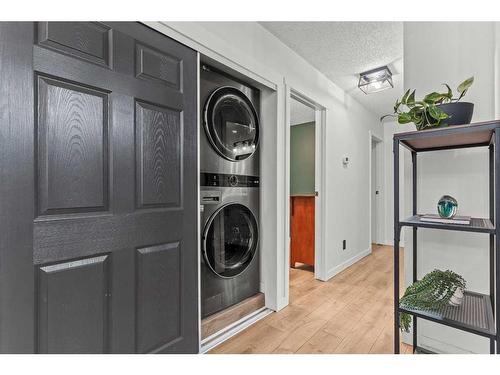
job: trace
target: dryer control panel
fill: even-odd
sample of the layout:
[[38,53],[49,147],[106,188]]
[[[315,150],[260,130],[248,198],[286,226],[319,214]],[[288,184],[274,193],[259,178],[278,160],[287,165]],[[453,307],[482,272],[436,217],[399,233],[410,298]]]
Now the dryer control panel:
[[204,173],[203,173],[200,174],[200,180],[201,186],[218,187],[260,187],[260,178],[255,176],[251,176],[231,174]]

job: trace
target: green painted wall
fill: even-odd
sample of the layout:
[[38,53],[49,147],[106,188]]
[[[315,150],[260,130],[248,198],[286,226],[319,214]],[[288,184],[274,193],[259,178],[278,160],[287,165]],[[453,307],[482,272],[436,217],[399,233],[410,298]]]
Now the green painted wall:
[[290,143],[290,159],[291,163],[290,168],[290,194],[314,194],[315,188],[314,178],[315,176],[315,122],[308,123],[291,126]]

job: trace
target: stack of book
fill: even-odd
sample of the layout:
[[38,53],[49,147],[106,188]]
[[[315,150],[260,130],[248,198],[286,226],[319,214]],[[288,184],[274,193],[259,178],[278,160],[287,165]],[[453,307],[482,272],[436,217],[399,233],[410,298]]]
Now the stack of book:
[[448,224],[454,224],[469,225],[471,221],[471,217],[469,216],[455,216],[452,218],[443,218],[441,217],[437,214],[425,214],[427,215],[422,215],[420,218],[421,221]]

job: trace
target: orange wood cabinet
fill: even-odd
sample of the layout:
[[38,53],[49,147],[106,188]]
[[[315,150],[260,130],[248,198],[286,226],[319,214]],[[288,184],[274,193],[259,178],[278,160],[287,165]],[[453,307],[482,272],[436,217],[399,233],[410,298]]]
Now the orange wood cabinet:
[[291,229],[290,227],[291,245],[290,264],[293,268],[296,262],[303,263],[309,265],[314,266],[314,253],[315,231],[314,221],[315,219],[315,196],[291,196],[290,208],[291,218]]

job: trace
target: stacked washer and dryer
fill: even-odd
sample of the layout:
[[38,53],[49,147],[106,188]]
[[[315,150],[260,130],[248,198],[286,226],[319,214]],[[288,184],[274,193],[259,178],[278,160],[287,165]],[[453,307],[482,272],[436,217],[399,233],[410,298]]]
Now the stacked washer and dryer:
[[242,301],[258,293],[260,285],[259,236],[259,157],[258,153],[259,131],[259,115],[260,92],[256,89],[209,66],[202,65],[200,76],[200,103],[202,110],[201,116],[204,130],[200,137],[200,159],[201,225],[202,229],[201,248],[201,305],[202,319]]

